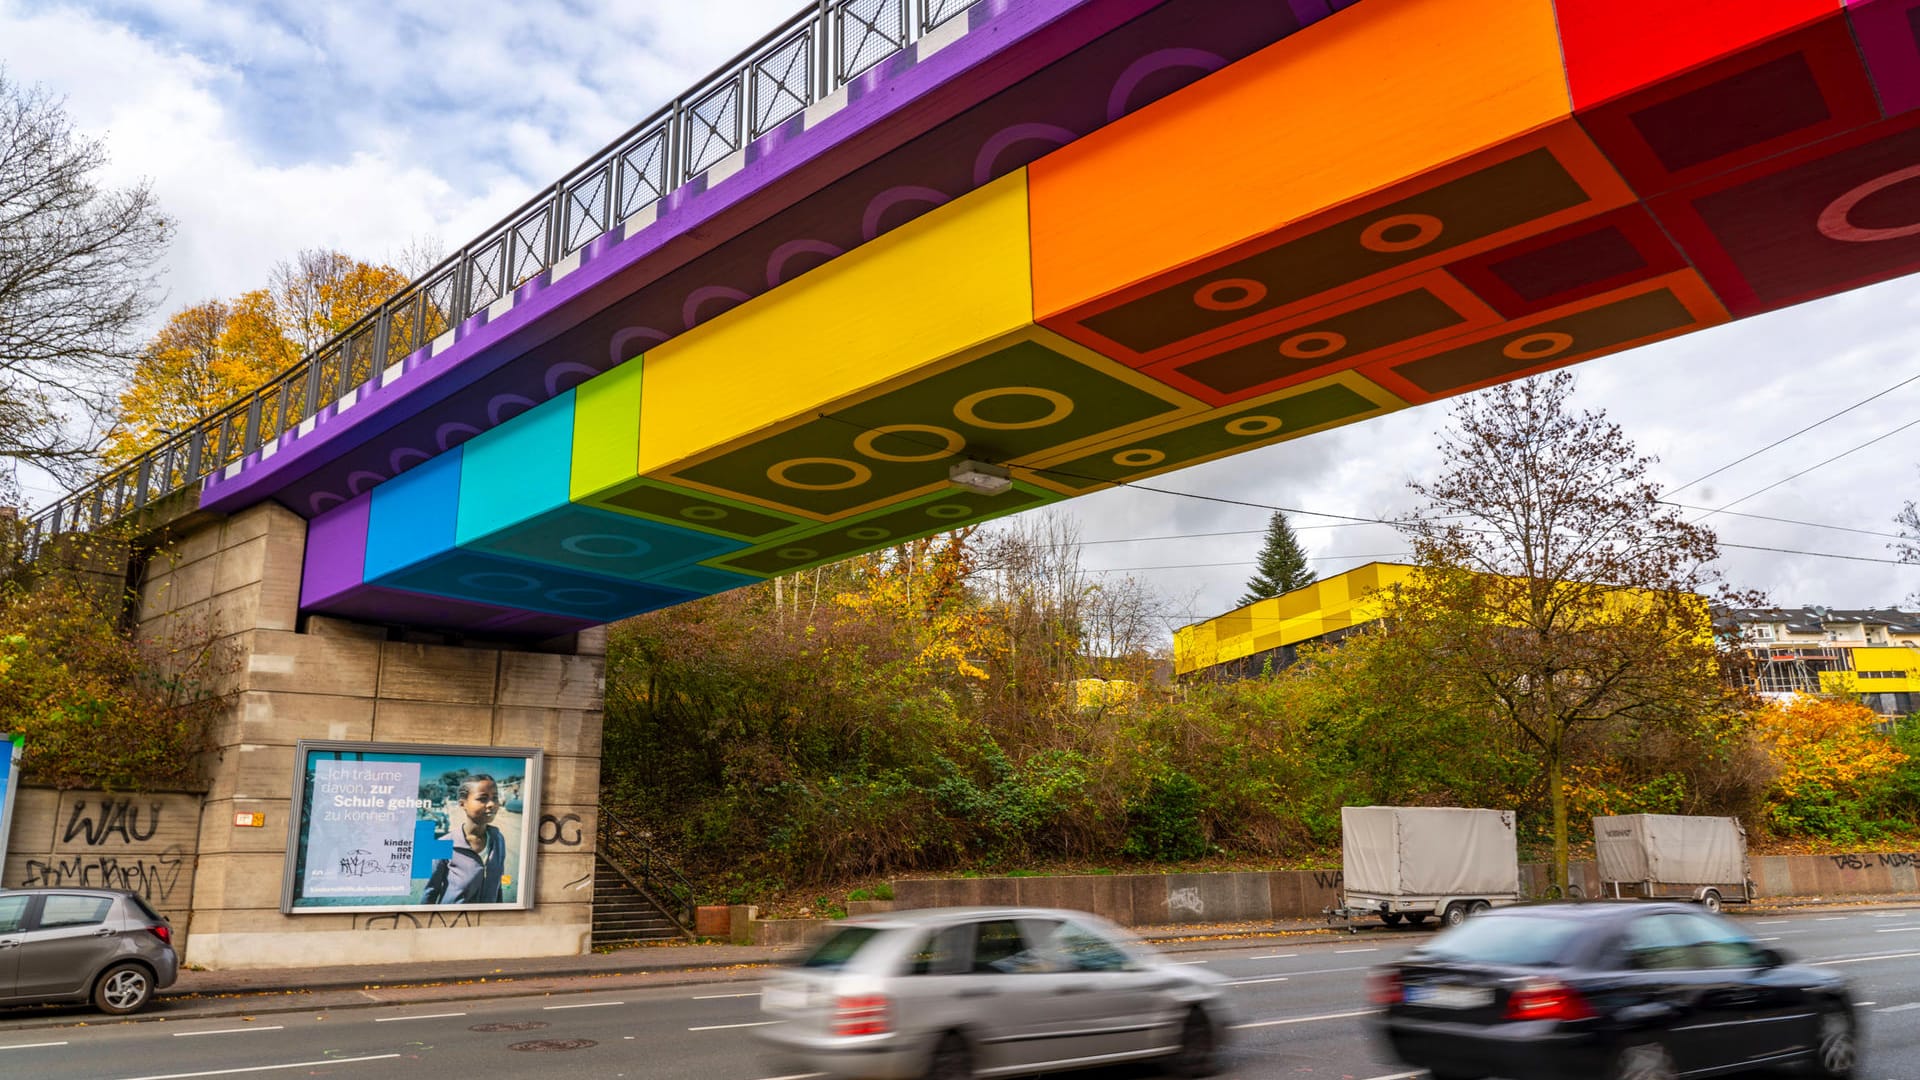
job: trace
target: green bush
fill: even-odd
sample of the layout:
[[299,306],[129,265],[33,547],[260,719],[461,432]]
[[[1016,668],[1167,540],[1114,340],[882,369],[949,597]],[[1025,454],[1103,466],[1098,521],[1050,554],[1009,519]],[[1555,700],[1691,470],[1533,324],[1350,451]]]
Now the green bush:
[[1198,859],[1208,853],[1208,840],[1203,827],[1204,791],[1193,778],[1182,772],[1174,772],[1166,776],[1155,778],[1140,799],[1130,806],[1128,834],[1122,850],[1126,855],[1166,862]]

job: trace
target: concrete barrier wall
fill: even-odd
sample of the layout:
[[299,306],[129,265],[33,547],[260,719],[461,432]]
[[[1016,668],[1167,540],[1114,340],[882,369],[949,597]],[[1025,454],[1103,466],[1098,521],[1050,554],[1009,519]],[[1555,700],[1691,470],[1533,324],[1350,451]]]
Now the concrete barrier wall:
[[[933,879],[894,881],[894,909],[987,905],[1051,907],[1088,911],[1123,925],[1138,926],[1312,918],[1338,903],[1344,878],[1339,870],[1195,874]],[[1757,897],[1866,896],[1920,892],[1920,853],[1876,853],[1866,854],[1757,857],[1751,861]],[[1601,884],[1595,862],[1583,859],[1569,864],[1569,878],[1587,897],[1600,896]],[[1549,876],[1545,863],[1521,866],[1521,888],[1528,896],[1545,896]]]
[[140,894],[184,936],[192,906],[203,797],[189,793],[121,794],[82,790],[61,791],[24,786],[18,791],[1,882],[8,887],[83,887],[124,889]]

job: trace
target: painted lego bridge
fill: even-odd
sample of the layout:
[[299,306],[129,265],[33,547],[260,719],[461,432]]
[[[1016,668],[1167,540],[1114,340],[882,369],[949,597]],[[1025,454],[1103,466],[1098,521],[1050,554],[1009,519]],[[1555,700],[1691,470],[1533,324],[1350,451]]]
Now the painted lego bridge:
[[[218,510],[273,496],[312,518],[302,604],[311,611],[516,633],[561,632],[742,585],[1807,300],[1920,269],[1920,0],[1366,0],[1314,20],[1301,4],[1123,3],[1055,6],[1107,12],[1100,30],[863,166],[832,174],[814,192],[657,274],[621,246],[671,251],[655,230],[613,235],[559,278],[399,377],[450,386],[428,410],[367,410],[371,435],[310,455],[291,432],[274,456],[214,478],[203,501]],[[1015,50],[1051,24],[1031,18],[995,40],[986,10],[955,49]],[[1009,481],[995,494],[953,482],[961,466]],[[879,73],[909,89],[917,68]]]

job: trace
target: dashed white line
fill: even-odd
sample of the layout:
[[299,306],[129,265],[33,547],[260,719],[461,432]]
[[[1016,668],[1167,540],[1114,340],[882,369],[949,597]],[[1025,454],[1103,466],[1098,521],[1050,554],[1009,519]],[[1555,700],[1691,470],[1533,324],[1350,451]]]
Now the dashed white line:
[[284,1030],[282,1025],[273,1025],[271,1026],[248,1027],[195,1031],[173,1032],[171,1037],[188,1037],[240,1033]]
[[1786,924],[1792,920],[1786,919],[1772,919],[1770,920],[1757,920],[1756,925],[1777,925]]
[[1844,916],[1827,916],[1823,917],[1818,917],[1813,921],[1843,921],[1848,917]]
[[17,1050],[40,1048],[49,1048],[70,1045],[66,1040],[56,1042],[46,1042],[26,1044],[17,1044],[0,1046],[0,1051]]
[[547,1011],[601,1007],[624,1005],[625,1001],[601,1001],[597,1002],[544,1006],[542,1010]]
[[1780,940],[1780,936],[1768,936],[1760,937],[1753,939],[1759,942],[1767,942]]
[[1257,960],[1294,958],[1300,954],[1294,953],[1287,954],[1270,954],[1251,957],[1250,959]]
[[159,1074],[127,1078],[127,1080],[189,1080],[193,1078],[253,1073],[291,1069],[308,1068],[393,1059],[402,1056],[398,1052],[349,1058],[324,1059],[290,1063],[171,1074]]
[[1428,1075],[1423,1071],[1412,1071],[1385,1075],[1369,1078],[1366,1080],[1411,1080]]
[[1879,929],[1874,932],[1878,933],[1920,932],[1920,926],[1911,926],[1909,927],[1899,927]]
[[1191,966],[1208,964],[1210,961],[1202,960],[1197,960],[1193,961],[1179,961],[1171,962],[1171,966]]
[[1840,965],[1884,960],[1920,957],[1920,952],[1907,952],[1894,954],[1883,954],[1861,957],[1810,962],[1807,966],[1836,966]]
[[1374,1014],[1380,1010],[1367,1009],[1347,1012],[1300,1017],[1287,1018],[1241,1023],[1233,1026],[1237,1029],[1249,1029],[1364,1016]]
[[1288,976],[1278,976],[1274,977],[1258,977],[1230,981],[1227,985],[1238,986],[1255,985],[1288,981]]
[[748,993],[717,994],[711,995],[696,995],[691,1000],[708,1000],[742,998],[751,997],[757,997],[761,996],[759,991]]
[[374,1018],[375,1023],[462,1017],[468,1015],[466,1012],[451,1012],[447,1013],[410,1015],[383,1017]]
[[690,1027],[686,1029],[690,1032],[694,1032],[746,1028],[776,1024],[781,1021],[762,1021],[754,1022]]
[[1359,948],[1335,950],[1335,955],[1345,954],[1366,953],[1379,951],[1377,947],[1371,947],[1367,948]]
[[827,1075],[823,1073],[808,1073],[806,1074],[793,1074],[785,1076],[769,1078],[765,1078],[765,1080],[813,1080],[813,1078],[823,1077]]
[[1920,1002],[1899,1005],[1876,1009],[1876,1013],[1894,1013],[1920,1009]]

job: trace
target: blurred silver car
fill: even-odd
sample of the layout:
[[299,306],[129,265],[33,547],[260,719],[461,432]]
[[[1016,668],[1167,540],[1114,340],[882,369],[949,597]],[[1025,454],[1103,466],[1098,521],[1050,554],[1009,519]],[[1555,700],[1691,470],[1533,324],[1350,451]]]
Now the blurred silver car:
[[112,1014],[128,1014],[147,1006],[156,990],[173,984],[179,967],[170,924],[134,892],[100,889],[35,888],[0,890],[0,1005],[91,1001],[97,1009]]
[[1158,1057],[1178,1076],[1211,1074],[1229,1022],[1223,979],[1212,973],[1170,963],[1111,924],[1086,913],[1054,910],[969,908],[910,911],[837,923],[804,958],[769,981],[761,995],[762,1013],[773,1022],[754,1031],[792,1065],[851,1079],[925,1077],[935,1080],[1046,1072]]

